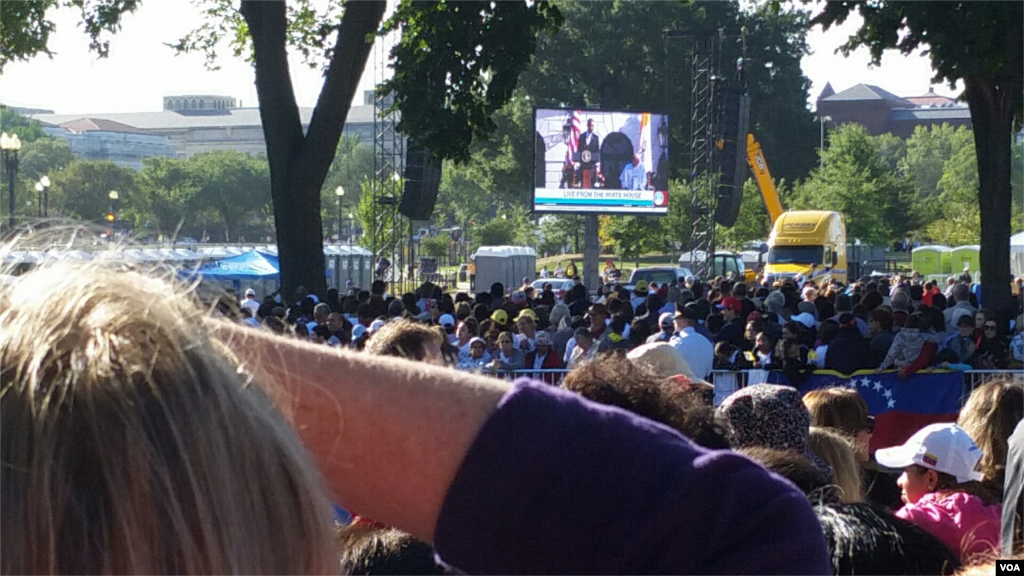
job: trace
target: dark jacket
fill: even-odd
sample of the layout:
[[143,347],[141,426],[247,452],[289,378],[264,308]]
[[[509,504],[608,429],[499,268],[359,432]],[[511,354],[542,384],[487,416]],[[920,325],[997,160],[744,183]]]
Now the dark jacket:
[[872,337],[870,341],[870,348],[875,366],[881,363],[886,356],[895,338],[896,333],[890,330],[881,332]]
[[[544,370],[555,370],[564,368],[561,360],[557,352],[552,348],[544,358],[541,367]],[[556,385],[561,375],[554,373],[545,373],[541,374],[531,374],[530,377],[546,382],[552,385]],[[536,357],[536,351],[525,353],[525,370],[533,370]]]
[[744,337],[745,326],[742,320],[738,317],[726,323],[718,333],[714,340],[715,343],[725,341],[732,345],[738,350],[743,351],[750,350],[752,346],[750,342],[746,341]]
[[825,369],[834,370],[843,374],[850,374],[858,370],[873,368],[878,365],[872,352],[869,341],[862,337],[856,326],[842,326],[835,338],[829,343],[824,365]]

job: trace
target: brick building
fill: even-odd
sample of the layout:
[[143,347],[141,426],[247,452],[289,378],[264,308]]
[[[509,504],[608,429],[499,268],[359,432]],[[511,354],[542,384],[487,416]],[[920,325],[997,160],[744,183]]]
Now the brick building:
[[818,115],[831,117],[827,122],[834,125],[855,122],[865,126],[871,135],[891,133],[902,138],[910,137],[916,126],[936,125],[945,123],[955,127],[960,126],[971,128],[970,113],[967,104],[936,94],[930,89],[926,95],[910,97],[900,97],[873,85],[859,84],[837,93],[828,82],[817,100]]

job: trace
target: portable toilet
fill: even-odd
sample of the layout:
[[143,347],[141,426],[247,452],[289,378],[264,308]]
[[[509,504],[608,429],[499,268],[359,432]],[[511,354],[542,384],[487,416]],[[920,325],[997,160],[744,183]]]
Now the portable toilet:
[[517,246],[482,246],[475,252],[476,279],[475,283],[477,291],[487,291],[494,282],[501,282],[507,290],[518,287],[523,277],[535,278],[536,270],[536,253],[532,248]]
[[965,268],[965,264],[969,266],[969,271],[972,276],[976,277],[980,271],[980,246],[976,245],[970,245],[956,247],[951,250],[951,268],[950,272],[953,274],[959,274],[963,272]]
[[943,246],[931,245],[929,246],[922,246],[912,250],[912,268],[923,276],[943,274],[950,274],[949,264],[950,248]]
[[333,274],[329,274],[329,284],[344,293],[350,280],[353,287],[367,290],[371,287],[374,262],[372,252],[360,246],[340,245],[325,246],[324,250],[329,272],[333,269]]

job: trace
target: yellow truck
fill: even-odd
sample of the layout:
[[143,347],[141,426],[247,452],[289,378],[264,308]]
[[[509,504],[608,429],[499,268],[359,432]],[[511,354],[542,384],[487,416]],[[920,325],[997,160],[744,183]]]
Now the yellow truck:
[[773,227],[768,243],[769,249],[762,276],[765,281],[770,283],[787,278],[795,278],[799,284],[812,279],[818,284],[834,279],[846,284],[847,278],[846,236],[845,218],[841,213],[830,211],[796,211],[784,212],[761,147],[752,134],[747,135],[748,163],[760,190]]
[[834,279],[846,284],[847,280],[846,231],[842,213],[830,211],[791,211],[782,213],[775,221],[768,243],[769,249],[766,264],[763,271],[765,281],[770,283],[787,278],[793,278],[801,285],[808,280],[813,280],[818,284]]

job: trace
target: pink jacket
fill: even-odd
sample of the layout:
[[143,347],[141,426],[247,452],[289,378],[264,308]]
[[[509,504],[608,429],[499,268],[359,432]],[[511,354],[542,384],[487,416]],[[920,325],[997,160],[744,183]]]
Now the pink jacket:
[[906,504],[896,512],[896,516],[911,522],[933,535],[959,556],[965,565],[984,560],[994,560],[1000,555],[1001,504],[985,505],[979,497],[960,492],[932,492],[925,495],[915,504]]

